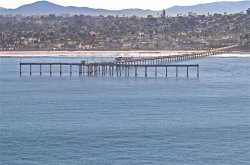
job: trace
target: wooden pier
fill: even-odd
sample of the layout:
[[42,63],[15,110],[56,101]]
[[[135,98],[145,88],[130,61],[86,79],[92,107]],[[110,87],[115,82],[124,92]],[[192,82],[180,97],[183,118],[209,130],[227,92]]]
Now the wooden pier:
[[199,77],[199,64],[172,64],[170,63],[194,59],[201,58],[213,55],[226,53],[230,51],[239,45],[233,45],[225,47],[211,50],[203,52],[184,54],[178,55],[160,56],[148,57],[135,58],[129,57],[123,57],[117,58],[114,61],[102,62],[87,63],[84,61],[77,63],[37,63],[24,63],[20,62],[20,75],[22,75],[22,66],[29,66],[29,74],[32,75],[32,66],[39,66],[40,70],[39,71],[41,76],[43,72],[42,70],[43,66],[49,66],[49,74],[52,75],[52,67],[59,66],[59,74],[62,75],[62,66],[69,66],[69,72],[72,76],[72,66],[77,66],[79,69],[79,75],[99,75],[106,76],[104,75],[114,76],[115,74],[118,76],[131,76],[130,72],[133,68],[136,78],[138,75],[138,69],[143,67],[144,71],[144,76],[147,77],[148,75],[148,68],[154,68],[155,72],[154,76],[157,76],[157,72],[158,68],[162,68],[166,69],[166,76],[168,76],[168,68],[172,67],[176,68],[176,77],[178,77],[178,68],[182,67],[186,68],[187,78],[189,75],[189,68],[195,67],[197,71],[197,77]]

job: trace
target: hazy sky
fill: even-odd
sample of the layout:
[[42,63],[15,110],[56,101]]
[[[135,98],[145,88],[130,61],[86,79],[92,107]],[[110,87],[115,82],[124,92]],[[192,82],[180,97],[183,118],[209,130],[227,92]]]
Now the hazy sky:
[[[47,0],[49,1],[58,4],[66,6],[70,6],[89,7],[94,8],[115,9],[137,8],[145,9],[158,10],[167,9],[165,8],[171,7],[175,5],[192,5],[202,3],[206,3],[218,1],[219,0]],[[0,7],[11,8],[16,8],[24,4],[32,3],[33,2],[38,1],[36,0],[0,0]],[[231,0],[222,0],[225,1],[233,1]],[[241,1],[239,0],[232,0],[235,1]]]

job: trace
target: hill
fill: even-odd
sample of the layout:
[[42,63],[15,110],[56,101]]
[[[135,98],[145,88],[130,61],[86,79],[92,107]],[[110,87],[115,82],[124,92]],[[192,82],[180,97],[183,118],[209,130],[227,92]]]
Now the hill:
[[[132,15],[147,17],[145,16],[151,15],[156,16],[163,11],[157,11],[137,9],[112,10],[100,9],[95,9],[86,7],[64,6],[59,5],[46,1],[37,1],[37,2],[21,6],[15,9],[8,9],[0,8],[0,14],[4,15],[5,14],[10,14],[33,15],[43,15],[54,14],[59,15],[64,14],[77,15],[81,14],[86,15],[97,16],[101,15],[106,16],[111,15],[115,16],[116,15],[121,16],[125,15],[126,16],[134,16]],[[229,13],[238,13],[243,11],[245,12],[250,6],[250,0],[244,0],[246,1],[230,2],[216,2],[212,3],[200,4],[192,6],[176,6],[166,9],[166,14],[169,15],[175,16],[178,14],[186,14],[189,12],[198,13],[196,14],[218,13],[223,14],[224,12]]]
[[166,9],[166,13],[169,15],[184,14],[188,14],[186,13],[191,12],[199,14],[208,14],[206,13],[215,14],[213,13],[223,14],[224,12],[229,13],[236,13],[245,12],[250,6],[250,1],[239,1],[237,2],[216,2],[212,3],[200,4],[192,6],[176,6]]
[[102,15],[104,16],[113,15],[117,15],[121,16],[123,15],[130,16],[134,15],[143,16],[147,15],[154,14],[154,12],[149,10],[135,9],[115,10],[96,9],[85,7],[64,6],[59,5],[46,1],[37,1],[37,2],[21,6],[19,8],[13,9],[9,9],[1,10],[0,8],[1,13],[0,14],[11,14],[32,15],[42,15],[55,14],[59,15],[62,14],[68,14],[73,15],[80,14],[96,16]]

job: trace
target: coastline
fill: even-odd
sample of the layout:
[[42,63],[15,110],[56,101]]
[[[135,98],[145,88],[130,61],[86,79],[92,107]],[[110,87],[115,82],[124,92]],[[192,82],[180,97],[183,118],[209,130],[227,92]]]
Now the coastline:
[[[151,50],[153,51],[147,50],[129,50],[125,51],[121,50],[114,51],[109,50],[107,51],[0,51],[0,58],[3,57],[86,57],[90,56],[111,57],[117,57],[122,56],[126,57],[133,56],[153,56],[170,55],[174,55],[186,53],[199,52],[204,52],[200,50],[194,51],[196,50]],[[250,52],[242,51],[234,51],[226,54],[216,55],[217,56],[221,56],[230,55],[235,56],[233,55],[248,56],[250,57]]]

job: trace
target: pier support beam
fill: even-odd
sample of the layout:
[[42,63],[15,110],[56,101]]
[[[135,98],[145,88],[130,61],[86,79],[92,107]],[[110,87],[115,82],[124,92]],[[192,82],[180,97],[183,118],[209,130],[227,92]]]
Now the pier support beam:
[[42,74],[42,65],[40,63],[40,77]]
[[20,77],[22,74],[22,67],[21,63],[19,64],[20,70]]
[[176,77],[178,77],[178,66],[176,66]]
[[119,69],[120,73],[120,76],[122,76],[122,70],[121,72],[122,68],[121,65]]
[[108,68],[109,66],[109,75],[111,76],[112,75],[111,70],[111,66],[109,64]]
[[98,73],[98,69],[96,65],[94,67],[94,75],[97,75]]
[[155,67],[155,77],[157,77],[157,67]]
[[199,77],[199,66],[197,66],[197,77]]
[[32,75],[32,66],[30,64],[30,75]]
[[60,75],[62,75],[62,65],[60,63]]
[[119,67],[117,66],[116,66],[116,72],[118,78]]
[[102,76],[104,76],[104,67],[102,66],[101,72],[102,70]]
[[168,77],[168,67],[166,67],[166,77]]
[[112,77],[114,74],[114,67],[113,64],[111,70],[112,68]]
[[52,71],[51,64],[50,65],[50,77],[52,75]]
[[70,65],[70,75],[72,75],[72,65]]
[[82,75],[82,65],[79,65],[79,75]]

